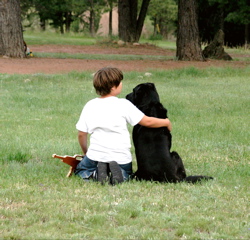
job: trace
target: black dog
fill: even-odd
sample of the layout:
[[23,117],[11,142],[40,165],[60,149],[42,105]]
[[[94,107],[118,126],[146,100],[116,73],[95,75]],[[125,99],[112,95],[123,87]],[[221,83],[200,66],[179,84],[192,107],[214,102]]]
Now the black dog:
[[[147,128],[137,124],[133,129],[133,140],[135,148],[138,170],[134,173],[134,177],[139,180],[148,180],[162,182],[174,182],[174,183],[183,181],[195,183],[200,181],[203,179],[212,179],[212,177],[202,176],[192,176],[186,177],[186,174],[182,159],[180,157],[177,152],[170,152],[172,135],[166,127],[160,128]],[[159,96],[153,83],[143,83],[135,87],[132,92],[125,97],[130,101],[146,115],[159,118],[167,118],[167,111],[160,102]]]

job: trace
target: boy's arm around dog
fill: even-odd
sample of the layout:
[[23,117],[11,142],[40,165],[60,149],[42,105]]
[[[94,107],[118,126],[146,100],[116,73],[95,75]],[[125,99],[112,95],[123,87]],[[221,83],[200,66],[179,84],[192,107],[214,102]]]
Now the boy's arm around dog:
[[139,123],[141,125],[145,127],[154,128],[167,127],[169,130],[170,132],[172,129],[172,125],[169,119],[168,118],[164,119],[157,118],[153,117],[149,117],[145,115],[144,116]]

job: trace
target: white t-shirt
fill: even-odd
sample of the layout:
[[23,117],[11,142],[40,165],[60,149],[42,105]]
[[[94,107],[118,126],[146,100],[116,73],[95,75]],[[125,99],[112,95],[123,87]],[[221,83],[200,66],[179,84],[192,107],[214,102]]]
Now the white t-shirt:
[[132,158],[130,150],[131,146],[129,132],[127,128],[127,122],[133,126],[140,122],[144,115],[141,111],[134,106],[131,102],[126,99],[120,99],[116,97],[108,97],[106,98],[96,98],[88,102],[84,107],[80,116],[79,120],[76,125],[77,130],[91,134],[90,139],[90,144],[87,153],[88,158],[96,161],[107,162],[115,161],[119,164],[125,164],[131,162]]

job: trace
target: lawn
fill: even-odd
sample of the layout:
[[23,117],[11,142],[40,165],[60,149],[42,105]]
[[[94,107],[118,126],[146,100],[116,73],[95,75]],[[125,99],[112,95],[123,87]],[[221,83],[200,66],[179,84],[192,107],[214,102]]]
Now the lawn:
[[[1,140],[0,165],[2,170],[0,180],[0,238],[5,239],[250,239],[249,210],[249,162],[250,158],[249,143],[249,98],[250,67],[240,69],[224,68],[211,68],[203,69],[189,68],[176,70],[152,71],[152,76],[145,76],[145,72],[124,72],[122,98],[138,84],[144,82],[154,82],[163,104],[168,110],[173,126],[173,150],[178,151],[184,162],[188,175],[202,174],[212,176],[214,180],[195,185],[185,183],[171,184],[161,184],[153,182],[140,182],[132,181],[115,186],[101,185],[95,182],[86,183],[76,176],[66,178],[68,166],[51,157],[53,153],[64,155],[73,155],[81,152],[77,140],[77,133],[75,126],[83,106],[89,100],[96,97],[92,84],[92,72],[88,72],[51,75],[42,74],[24,75],[16,75],[0,74],[0,104]],[[136,161],[133,147],[133,169],[136,170]]]

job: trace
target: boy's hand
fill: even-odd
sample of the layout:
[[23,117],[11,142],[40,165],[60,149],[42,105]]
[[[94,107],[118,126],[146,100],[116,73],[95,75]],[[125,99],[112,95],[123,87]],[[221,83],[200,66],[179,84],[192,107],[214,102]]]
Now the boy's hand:
[[167,123],[167,127],[170,132],[172,131],[172,125],[171,121],[167,118],[165,119],[168,120]]

